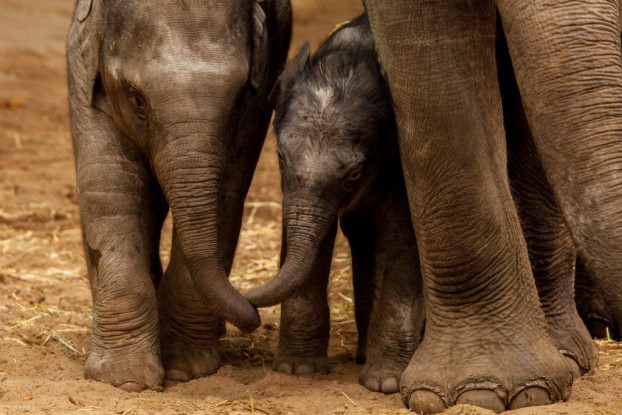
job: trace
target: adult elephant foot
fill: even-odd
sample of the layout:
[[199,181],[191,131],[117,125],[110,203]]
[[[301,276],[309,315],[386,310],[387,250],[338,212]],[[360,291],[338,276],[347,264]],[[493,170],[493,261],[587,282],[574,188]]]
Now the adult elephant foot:
[[135,346],[130,346],[105,349],[94,346],[86,362],[85,369],[85,378],[104,382],[129,392],[139,392],[143,390],[156,388],[160,386],[164,377],[164,371],[161,363],[156,336],[145,344],[137,342]]
[[576,312],[563,315],[552,315],[546,313],[549,334],[553,343],[562,354],[569,359],[574,366],[575,370],[575,377],[588,372],[593,368],[597,357],[597,351],[593,341],[583,322]]
[[473,327],[443,334],[430,334],[418,348],[401,378],[402,397],[406,405],[415,412],[425,414],[439,413],[451,406],[459,404],[469,404],[489,409],[497,413],[510,409],[549,404],[565,399],[569,396],[573,379],[572,368],[546,337],[520,330],[515,327],[487,325],[483,327]]

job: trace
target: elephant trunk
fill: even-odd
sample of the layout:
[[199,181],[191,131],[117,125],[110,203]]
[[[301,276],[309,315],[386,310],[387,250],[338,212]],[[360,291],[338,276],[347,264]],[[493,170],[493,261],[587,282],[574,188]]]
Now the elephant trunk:
[[259,326],[260,320],[257,310],[231,285],[221,259],[218,229],[218,208],[226,151],[223,138],[225,132],[223,127],[223,135],[219,134],[192,133],[173,140],[165,147],[170,147],[173,142],[175,155],[168,154],[156,155],[154,166],[172,212],[174,224],[195,288],[206,304],[214,313],[237,327],[244,332],[250,332]]
[[304,195],[290,196],[284,200],[283,212],[286,249],[284,261],[279,271],[275,277],[266,283],[250,290],[244,295],[255,307],[265,307],[278,304],[285,300],[308,279],[315,261],[318,255],[321,244],[337,217],[336,207],[325,200]]

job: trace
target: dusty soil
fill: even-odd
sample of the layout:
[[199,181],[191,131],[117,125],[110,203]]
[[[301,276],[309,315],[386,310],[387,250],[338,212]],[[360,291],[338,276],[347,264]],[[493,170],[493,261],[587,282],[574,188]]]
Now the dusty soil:
[[[371,393],[357,383],[359,367],[353,361],[356,337],[352,311],[349,258],[343,237],[338,241],[330,289],[332,320],[330,358],[334,368],[330,376],[293,377],[270,371],[272,355],[278,335],[279,307],[262,311],[264,326],[252,335],[242,335],[231,326],[222,340],[225,364],[216,375],[184,383],[166,383],[163,392],[126,393],[108,385],[83,379],[83,367],[91,342],[91,301],[83,260],[68,123],[64,44],[74,2],[70,0],[0,0],[0,414],[35,413],[162,414],[220,413],[321,414],[405,413],[399,397]],[[247,203],[246,216],[232,278],[239,287],[247,287],[269,277],[275,271],[280,238],[280,200],[273,135],[269,135]],[[515,414],[622,414],[622,345],[600,341],[600,358],[598,370],[576,382],[570,401],[543,408],[518,410]],[[293,51],[307,38],[314,49],[334,25],[362,10],[358,0],[294,0],[295,24]],[[449,414],[485,414],[490,412],[464,406],[451,409]],[[170,223],[167,227],[161,250],[165,262],[170,242]]]

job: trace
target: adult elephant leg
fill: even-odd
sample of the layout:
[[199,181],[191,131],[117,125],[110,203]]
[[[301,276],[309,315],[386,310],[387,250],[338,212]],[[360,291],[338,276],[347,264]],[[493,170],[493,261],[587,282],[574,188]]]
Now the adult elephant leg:
[[573,379],[570,366],[550,341],[529,264],[528,254],[508,185],[501,103],[498,87],[494,50],[495,34],[495,5],[486,1],[415,1],[367,0],[367,6],[380,60],[385,71],[395,105],[400,141],[400,148],[413,222],[420,252],[426,297],[426,324],[424,338],[400,380],[404,402],[417,412],[435,413],[457,403],[469,403],[495,410],[550,403],[567,397]]
[[618,2],[596,1],[587,3],[577,0],[564,1],[548,0],[524,4],[505,0],[499,0],[498,4],[525,110],[544,169],[558,201],[574,241],[589,273],[611,308],[613,319],[619,328],[622,323],[622,182],[620,175],[622,168],[622,77]]
[[566,356],[573,360],[577,366],[577,374],[589,371],[595,363],[596,353],[595,346],[577,311],[574,300],[574,273],[576,258],[576,251],[562,215],[544,173],[524,112],[519,91],[515,80],[505,39],[498,40],[497,55],[500,87],[503,101],[505,126],[508,150],[508,168],[512,193],[520,215],[522,228],[527,242],[530,260],[540,299],[547,321],[548,332],[555,346]]
[[85,366],[85,376],[90,379],[103,381],[128,391],[138,391],[159,385],[163,377],[159,348],[157,308],[154,284],[158,282],[162,273],[159,257],[159,242],[160,230],[167,208],[158,186],[142,163],[127,159],[138,155],[129,148],[124,148],[113,133],[102,148],[80,148],[77,157],[77,180],[80,191],[79,200],[86,258],[93,299],[93,345]]
[[377,209],[379,214],[376,221],[377,232],[374,255],[376,259],[377,298],[373,311],[367,341],[367,361],[359,377],[359,381],[369,390],[388,394],[399,392],[399,381],[402,374],[422,338],[425,318],[425,308],[421,273],[416,240],[412,228],[408,204],[404,193],[398,196],[394,193],[390,196],[385,205]]
[[[335,221],[322,240],[318,253],[313,263],[309,276],[303,285],[295,291],[293,295],[282,302],[281,309],[280,335],[278,348],[273,365],[273,369],[281,372],[300,375],[305,375],[316,373],[329,374],[330,368],[327,353],[330,328],[330,318],[327,297],[327,288],[336,233],[337,225]],[[287,248],[285,231],[282,240],[281,264],[284,263]]]
[[376,241],[376,234],[372,218],[355,212],[348,212],[342,217],[340,222],[341,228],[349,243],[351,252],[355,319],[358,333],[356,360],[357,364],[365,364],[367,357],[366,347],[371,315],[374,306],[375,284],[375,273],[376,263],[375,259]]

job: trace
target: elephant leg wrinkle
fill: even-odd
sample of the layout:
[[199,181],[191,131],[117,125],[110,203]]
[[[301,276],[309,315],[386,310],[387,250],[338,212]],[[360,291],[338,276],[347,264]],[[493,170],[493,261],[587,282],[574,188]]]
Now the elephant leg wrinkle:
[[554,345],[568,358],[575,369],[576,377],[589,371],[595,363],[597,355],[595,346],[579,315],[574,301],[570,301],[574,295],[575,263],[580,270],[574,245],[560,209],[546,176],[535,146],[532,133],[527,121],[504,37],[500,36],[497,42],[497,58],[500,89],[502,94],[507,145],[509,175],[513,197],[520,215],[522,228],[528,247],[531,265],[542,307],[546,317],[548,332]]

